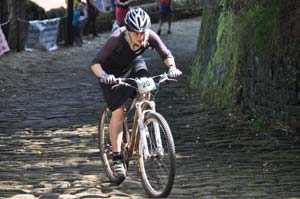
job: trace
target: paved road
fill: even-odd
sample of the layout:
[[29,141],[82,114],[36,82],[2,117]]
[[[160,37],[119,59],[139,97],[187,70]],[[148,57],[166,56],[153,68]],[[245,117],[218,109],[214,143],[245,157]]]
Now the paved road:
[[[104,102],[96,79],[88,69],[89,62],[108,35],[103,33],[99,39],[86,38],[84,47],[61,48],[56,52],[10,53],[0,58],[0,194],[0,198],[16,198],[29,199],[34,198],[47,199],[62,198],[66,199],[75,198],[147,198],[133,165],[130,169],[130,175],[120,187],[109,185],[104,173],[98,152],[96,135],[98,111]],[[175,55],[178,65],[183,67],[185,74],[178,83],[166,85],[157,99],[158,109],[164,115],[171,125],[176,143],[177,155],[177,173],[174,187],[169,198],[214,199],[237,199],[241,198],[250,199],[291,199],[300,198],[300,146],[297,134],[279,124],[269,129],[256,130],[251,123],[223,110],[208,108],[194,95],[184,95],[190,74],[190,68],[196,48],[196,43],[200,25],[200,18],[175,22],[173,35],[166,35],[164,31],[162,37]],[[149,51],[145,56],[153,71],[164,71],[156,52]]]

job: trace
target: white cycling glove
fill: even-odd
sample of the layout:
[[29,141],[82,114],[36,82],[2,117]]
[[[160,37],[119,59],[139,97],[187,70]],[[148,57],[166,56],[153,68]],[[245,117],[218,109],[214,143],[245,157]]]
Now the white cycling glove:
[[173,78],[175,78],[181,75],[183,73],[178,69],[175,67],[177,66],[170,66],[167,75],[168,73],[168,77]]
[[112,84],[116,83],[116,79],[114,75],[110,74],[108,74],[104,72],[101,76],[100,78],[100,82],[107,84]]

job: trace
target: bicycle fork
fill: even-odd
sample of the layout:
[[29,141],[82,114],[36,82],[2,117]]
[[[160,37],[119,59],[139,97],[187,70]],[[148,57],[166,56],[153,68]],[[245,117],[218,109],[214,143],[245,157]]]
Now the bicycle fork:
[[[149,131],[147,127],[144,126],[144,120],[146,113],[151,111],[155,112],[156,111],[155,106],[155,102],[153,101],[143,100],[140,102],[136,103],[136,110],[138,110],[138,123],[140,131],[140,138],[143,146],[143,154],[145,159],[148,159],[155,155],[163,156],[163,150],[160,131],[158,123],[153,123],[154,127],[154,131],[156,146],[156,148],[151,150],[151,153],[150,153],[148,144],[147,143],[147,137],[150,137]],[[151,109],[145,110],[143,110],[142,105],[145,104],[145,103],[150,106]],[[149,146],[152,148],[153,146],[154,145]],[[151,138],[150,141],[152,141]]]

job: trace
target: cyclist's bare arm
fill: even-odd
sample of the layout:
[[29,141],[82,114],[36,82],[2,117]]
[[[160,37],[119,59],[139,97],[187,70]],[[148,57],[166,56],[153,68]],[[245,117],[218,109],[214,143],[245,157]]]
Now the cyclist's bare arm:
[[102,67],[100,63],[95,63],[97,64],[93,64],[91,67],[91,69],[93,72],[97,77],[101,77],[105,72]]
[[170,66],[175,66],[175,62],[174,57],[168,57],[164,60],[164,64],[167,66],[168,70]]

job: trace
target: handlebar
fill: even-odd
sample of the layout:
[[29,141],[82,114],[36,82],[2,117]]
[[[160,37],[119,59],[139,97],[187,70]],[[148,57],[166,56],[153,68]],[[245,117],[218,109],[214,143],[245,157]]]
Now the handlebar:
[[[119,85],[128,86],[140,90],[139,85],[140,84],[143,77],[139,78],[116,78],[116,82],[117,82],[112,88],[114,89],[116,87],[121,86]],[[157,75],[150,77],[145,77],[145,79],[152,79],[155,84],[155,86],[159,87],[160,84],[166,81],[177,81],[176,79],[170,78],[168,77],[167,73],[162,73],[164,74]],[[158,82],[154,82],[154,79],[156,79],[159,78]],[[132,82],[135,82],[135,84],[134,86]],[[149,85],[145,85],[147,86],[151,86]],[[145,87],[145,86],[144,84],[143,87]],[[151,84],[151,82],[148,83]],[[136,86],[137,85],[139,86]]]

